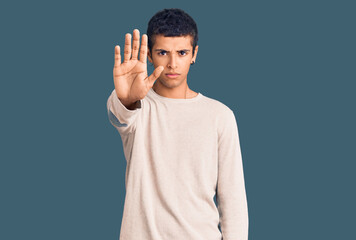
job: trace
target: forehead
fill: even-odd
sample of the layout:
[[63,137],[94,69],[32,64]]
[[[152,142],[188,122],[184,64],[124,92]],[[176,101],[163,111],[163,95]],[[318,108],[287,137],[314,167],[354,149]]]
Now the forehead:
[[188,35],[187,36],[171,37],[166,37],[162,35],[156,35],[154,44],[153,49],[162,49],[170,51],[171,50],[187,49],[191,49],[192,47],[192,36]]

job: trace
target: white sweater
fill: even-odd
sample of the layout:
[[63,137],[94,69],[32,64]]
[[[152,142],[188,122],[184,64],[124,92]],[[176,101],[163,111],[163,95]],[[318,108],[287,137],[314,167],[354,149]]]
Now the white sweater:
[[[242,162],[237,124],[233,111],[221,102],[205,96],[200,93],[195,97],[188,99],[177,99],[164,97],[158,94],[151,88],[145,98],[139,101],[139,108],[132,110],[127,109],[117,97],[114,89],[107,101],[108,116],[111,123],[118,131],[121,137],[125,156],[127,163],[125,183],[126,189],[125,201],[119,240],[248,240],[248,211]],[[213,199],[217,193],[217,208]],[[217,226],[220,222],[221,232]]]

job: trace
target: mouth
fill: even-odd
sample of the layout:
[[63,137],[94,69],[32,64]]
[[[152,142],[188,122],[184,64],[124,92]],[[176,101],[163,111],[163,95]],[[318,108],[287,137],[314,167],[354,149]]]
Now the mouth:
[[179,76],[181,74],[173,73],[166,73],[168,74],[164,74],[169,78],[175,78]]

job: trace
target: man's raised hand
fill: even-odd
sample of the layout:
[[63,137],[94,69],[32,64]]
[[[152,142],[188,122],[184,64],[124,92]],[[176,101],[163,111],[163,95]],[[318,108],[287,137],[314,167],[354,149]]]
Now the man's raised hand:
[[147,46],[148,38],[146,34],[143,34],[142,37],[139,60],[138,55],[140,43],[140,33],[138,29],[134,29],[133,34],[132,50],[131,47],[131,34],[127,33],[125,36],[124,59],[121,64],[120,45],[115,46],[115,62],[113,71],[113,75],[116,94],[121,101],[128,104],[133,103],[145,97],[157,78],[159,77],[164,68],[163,66],[158,66],[150,76],[147,75]]

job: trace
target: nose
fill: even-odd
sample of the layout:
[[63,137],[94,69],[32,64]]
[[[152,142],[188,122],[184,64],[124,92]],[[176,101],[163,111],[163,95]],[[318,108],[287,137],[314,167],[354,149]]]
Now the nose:
[[171,55],[168,63],[168,68],[172,68],[173,69],[177,68],[177,64],[176,57],[175,55]]

